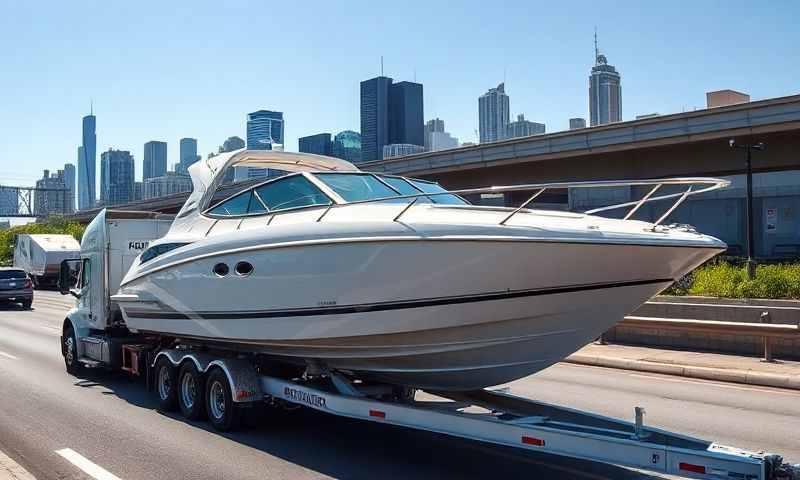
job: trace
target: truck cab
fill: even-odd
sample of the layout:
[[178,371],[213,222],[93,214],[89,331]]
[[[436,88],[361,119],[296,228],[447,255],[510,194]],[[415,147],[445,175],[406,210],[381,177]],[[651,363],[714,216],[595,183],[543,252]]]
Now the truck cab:
[[118,306],[110,298],[118,289],[121,281],[133,262],[148,246],[150,242],[165,235],[174,217],[150,212],[116,211],[104,209],[88,225],[81,240],[80,258],[62,261],[59,276],[59,288],[62,294],[71,294],[76,297],[76,305],[68,313],[62,328],[62,351],[68,371],[74,371],[82,365],[113,365],[117,362],[115,345],[130,337]]

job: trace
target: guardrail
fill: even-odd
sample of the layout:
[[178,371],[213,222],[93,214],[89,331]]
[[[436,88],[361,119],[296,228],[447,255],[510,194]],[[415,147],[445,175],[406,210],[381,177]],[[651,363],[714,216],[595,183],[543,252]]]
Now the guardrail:
[[764,341],[764,361],[769,362],[773,361],[771,338],[783,338],[800,335],[800,324],[775,324],[769,323],[769,313],[762,315],[762,323],[750,323],[715,321],[687,319],[674,319],[634,316],[627,316],[616,326],[628,327],[651,328],[696,332],[734,334],[763,337]]

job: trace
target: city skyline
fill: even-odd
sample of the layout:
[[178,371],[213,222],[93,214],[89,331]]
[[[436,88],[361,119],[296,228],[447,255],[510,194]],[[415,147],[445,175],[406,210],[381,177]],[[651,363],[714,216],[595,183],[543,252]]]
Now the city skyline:
[[[536,19],[530,20],[531,6],[511,3],[504,19],[488,19],[458,11],[446,27],[426,21],[418,25],[420,35],[400,41],[384,37],[378,24],[355,29],[344,11],[332,12],[326,23],[316,20],[295,32],[284,26],[276,26],[276,34],[297,45],[290,60],[285,52],[272,52],[271,60],[262,66],[252,62],[254,49],[233,25],[260,23],[261,15],[245,15],[242,5],[220,12],[208,5],[198,5],[188,22],[177,22],[183,7],[167,8],[153,23],[134,18],[142,6],[131,6],[122,15],[109,5],[99,7],[54,5],[23,30],[10,21],[0,35],[5,45],[17,52],[0,83],[0,91],[14,92],[3,105],[0,126],[13,141],[0,145],[0,178],[5,184],[32,185],[41,170],[76,161],[76,148],[81,138],[79,117],[86,114],[93,97],[97,116],[97,153],[110,147],[130,150],[137,162],[137,181],[140,177],[143,142],[155,137],[167,140],[170,160],[179,160],[178,139],[188,136],[198,139],[198,154],[204,157],[229,136],[245,136],[242,116],[260,106],[286,112],[285,144],[293,151],[297,138],[321,131],[359,130],[358,81],[380,74],[380,54],[385,55],[385,75],[424,83],[426,120],[436,117],[446,120],[450,132],[464,142],[474,142],[477,125],[475,97],[504,80],[513,98],[511,117],[521,113],[555,131],[567,130],[569,117],[589,118],[587,76],[594,61],[592,47],[594,25],[599,27],[602,49],[625,76],[624,121],[649,112],[674,113],[704,106],[704,92],[727,88],[747,92],[756,100],[796,93],[797,66],[784,64],[799,36],[788,20],[799,7],[790,3],[769,11],[745,4],[722,27],[713,22],[728,10],[722,6],[698,5],[687,16],[663,7],[598,6],[587,3],[580,7],[587,14],[576,20],[564,9],[548,6],[537,7]],[[455,39],[445,69],[441,56],[416,55],[430,39]],[[107,38],[90,59],[73,55],[99,33]],[[97,25],[96,34],[80,30],[64,32],[52,27],[79,20]],[[349,43],[366,47],[343,68],[339,62],[341,48]],[[199,42],[206,42],[210,48],[191,52],[179,66],[166,63]],[[771,25],[743,44],[739,32],[752,28],[755,22]],[[9,6],[7,18],[30,16],[34,8],[19,4]],[[123,35],[104,35],[120,18],[130,18]],[[57,32],[64,39],[47,52],[35,38],[46,40]],[[124,69],[127,74],[109,82],[99,68]],[[504,30],[504,41],[486,41],[488,31],[499,28]],[[213,21],[223,43],[208,37],[207,21]],[[296,16],[293,6],[278,6],[275,15]],[[334,29],[343,36],[330,44],[319,41]],[[522,47],[537,44],[536,62],[532,62]],[[324,70],[327,96],[314,87]],[[43,73],[57,67],[67,74],[57,78]],[[436,5],[429,14],[432,19],[448,10]],[[283,75],[274,75],[274,64],[287,64]],[[679,67],[664,75],[665,60]],[[33,158],[18,167],[14,159]],[[669,92],[666,96],[652,97],[654,91]],[[703,52],[696,52],[696,44],[707,45]],[[214,75],[208,73],[207,65],[215,64]],[[679,23],[679,33],[666,26]],[[47,138],[47,142],[36,142],[38,134]]]

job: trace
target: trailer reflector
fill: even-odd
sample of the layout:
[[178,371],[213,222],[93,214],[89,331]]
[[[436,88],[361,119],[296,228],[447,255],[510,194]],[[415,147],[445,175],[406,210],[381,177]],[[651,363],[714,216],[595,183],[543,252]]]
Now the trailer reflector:
[[695,473],[705,474],[706,470],[704,466],[697,465],[681,462],[679,465],[679,469]]
[[521,438],[522,443],[524,444],[538,446],[544,446],[546,442],[542,439],[537,438],[523,435]]
[[369,415],[372,417],[378,418],[385,419],[386,415],[386,413],[382,411],[376,410],[369,410]]

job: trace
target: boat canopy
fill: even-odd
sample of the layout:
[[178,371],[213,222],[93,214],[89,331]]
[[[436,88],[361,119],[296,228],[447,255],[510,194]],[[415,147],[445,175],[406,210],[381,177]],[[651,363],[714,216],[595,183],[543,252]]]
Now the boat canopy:
[[225,153],[203,160],[199,161],[190,166],[188,170],[193,182],[193,191],[179,214],[179,217],[198,207],[202,209],[208,206],[216,190],[222,182],[224,174],[230,167],[241,166],[275,169],[290,172],[316,171],[347,172],[356,172],[360,171],[354,164],[341,159],[313,154],[276,151],[270,150],[250,150],[243,149]]

